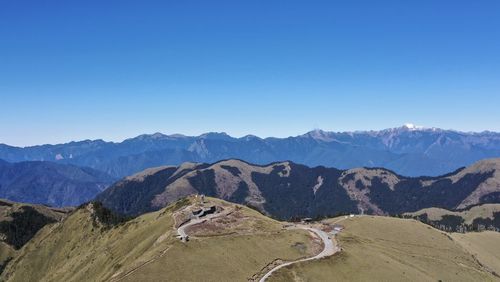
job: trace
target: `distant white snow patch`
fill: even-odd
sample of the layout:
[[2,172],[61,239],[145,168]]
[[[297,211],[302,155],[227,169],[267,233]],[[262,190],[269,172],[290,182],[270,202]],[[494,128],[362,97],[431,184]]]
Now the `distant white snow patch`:
[[422,126],[418,126],[412,123],[407,123],[402,126],[409,130],[420,130],[425,128]]
[[55,160],[61,160],[65,158],[60,154],[58,154],[55,156]]

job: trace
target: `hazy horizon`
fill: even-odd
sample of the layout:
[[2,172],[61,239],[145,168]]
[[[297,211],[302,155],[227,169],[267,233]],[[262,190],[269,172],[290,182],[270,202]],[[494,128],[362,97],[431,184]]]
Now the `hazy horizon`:
[[419,1],[414,3],[395,1],[374,2],[365,0],[356,2],[315,1],[311,3],[296,1],[214,1],[170,2],[154,1],[147,4],[127,1],[43,2],[33,1],[28,5],[18,1],[8,1],[0,4],[0,56],[0,143],[21,146],[89,139],[117,141],[142,134],[156,132],[196,135],[212,131],[238,136],[248,135],[283,137],[299,135],[315,128],[332,131],[376,130],[400,126],[408,121],[423,126],[466,131],[500,131],[500,79],[500,38],[498,34],[500,1]]
[[180,132],[163,132],[159,131],[151,132],[144,132],[130,136],[126,136],[120,139],[109,139],[101,137],[75,139],[44,143],[24,144],[12,144],[1,142],[0,143],[1,144],[17,147],[27,147],[41,145],[54,145],[89,140],[93,141],[98,140],[102,140],[106,142],[120,143],[126,140],[138,137],[142,135],[149,135],[160,134],[169,136],[176,135],[182,135],[188,137],[197,137],[209,133],[223,133],[235,138],[240,138],[251,135],[255,136],[262,139],[271,138],[280,138],[295,137],[318,130],[337,133],[352,133],[359,132],[378,131],[408,127],[416,127],[413,129],[419,130],[442,129],[440,130],[453,131],[467,133],[497,132],[499,131],[484,130],[480,131],[466,131],[449,128],[443,128],[431,126],[430,127],[409,123],[405,123],[394,126],[374,129],[364,129],[342,130],[328,130],[321,128],[314,128],[295,134],[283,136],[267,135],[269,136],[262,136],[251,133],[248,133],[239,135],[235,135],[225,131],[206,131],[198,133],[188,134]]

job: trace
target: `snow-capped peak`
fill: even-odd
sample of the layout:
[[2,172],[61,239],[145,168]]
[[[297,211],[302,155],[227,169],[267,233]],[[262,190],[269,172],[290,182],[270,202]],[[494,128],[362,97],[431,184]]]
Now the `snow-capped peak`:
[[404,127],[405,129],[413,131],[414,130],[420,130],[425,128],[422,126],[418,126],[412,123],[407,123],[403,125],[403,129]]

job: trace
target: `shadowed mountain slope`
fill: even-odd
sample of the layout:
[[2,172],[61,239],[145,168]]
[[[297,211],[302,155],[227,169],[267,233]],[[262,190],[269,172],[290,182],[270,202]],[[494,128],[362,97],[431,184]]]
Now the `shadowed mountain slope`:
[[424,177],[414,178],[401,176],[389,170],[378,168],[361,168],[346,170],[339,170],[334,168],[316,167],[312,168],[290,162],[280,162],[264,166],[254,165],[238,160],[228,160],[210,164],[201,164],[187,163],[177,167],[166,167],[148,170],[117,182],[97,197],[106,206],[120,213],[134,215],[159,209],[185,196],[193,194],[203,194],[255,207],[261,211],[277,218],[286,219],[297,217],[315,217],[330,216],[341,213],[394,214],[415,211],[430,207],[438,207],[452,210],[465,208],[482,203],[500,203],[500,159],[491,159],[478,162],[471,166],[440,177]]
[[12,202],[7,200],[0,199],[0,274],[8,262],[17,254],[18,250],[36,235],[36,233],[46,225],[60,221],[66,216],[70,209],[62,209],[52,208],[40,205],[36,205]]

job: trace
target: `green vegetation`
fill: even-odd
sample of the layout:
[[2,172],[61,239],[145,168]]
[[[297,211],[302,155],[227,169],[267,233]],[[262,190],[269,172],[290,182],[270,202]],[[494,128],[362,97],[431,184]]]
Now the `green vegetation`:
[[94,223],[98,224],[99,223],[103,225],[104,227],[109,228],[114,227],[125,222],[130,219],[132,217],[128,217],[122,216],[110,210],[103,206],[101,202],[93,201],[95,202],[91,202],[92,207],[93,211],[92,216]]

